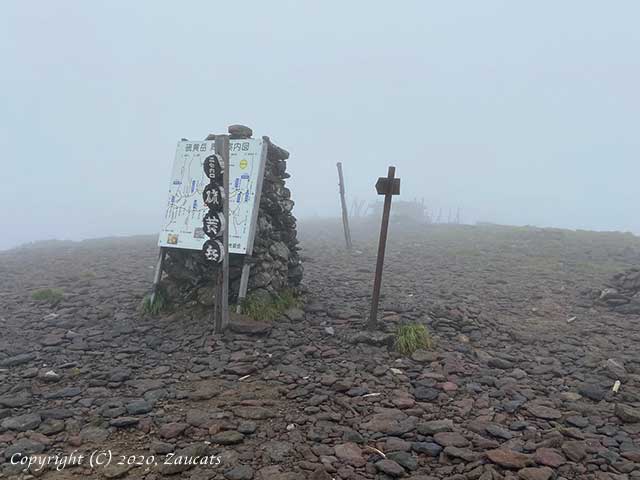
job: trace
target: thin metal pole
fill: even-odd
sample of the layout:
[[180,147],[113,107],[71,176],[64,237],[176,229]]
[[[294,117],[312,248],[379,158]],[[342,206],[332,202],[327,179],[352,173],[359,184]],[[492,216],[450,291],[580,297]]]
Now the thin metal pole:
[[350,230],[349,226],[348,215],[346,204],[344,182],[342,168],[342,163],[338,161],[337,166],[339,181],[339,190],[341,202],[343,227],[345,238],[346,246],[349,251],[352,249],[352,243]]
[[165,258],[166,251],[164,247],[160,247],[160,250],[155,270],[154,277],[150,299],[150,304],[153,305],[155,301],[155,298],[157,293],[158,285],[161,279],[164,260]]
[[382,277],[384,260],[386,245],[393,189],[393,180],[395,177],[395,167],[391,165],[388,169],[387,184],[387,191],[385,195],[379,241],[376,267],[370,315],[368,321],[367,327],[370,329],[375,329],[377,325],[377,316]]
[[241,315],[242,311],[242,306],[243,302],[246,297],[247,290],[250,270],[251,265],[247,263],[243,263],[240,281],[238,298],[238,302],[236,306],[236,313]]

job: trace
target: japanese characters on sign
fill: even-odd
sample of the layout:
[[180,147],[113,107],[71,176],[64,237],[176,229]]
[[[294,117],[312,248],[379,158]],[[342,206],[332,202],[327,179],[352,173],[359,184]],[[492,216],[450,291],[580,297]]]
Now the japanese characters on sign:
[[223,204],[225,192],[221,186],[209,183],[205,187],[203,191],[203,202],[209,209],[214,208],[221,208]]
[[225,191],[223,183],[224,173],[224,161],[220,155],[215,153],[206,157],[203,163],[205,174],[209,181],[202,193],[204,204],[208,207],[208,211],[203,218],[203,232],[209,239],[204,242],[202,250],[206,259],[212,262],[221,263],[224,258],[224,246],[222,236],[226,227],[223,207]]
[[223,231],[224,233],[225,223],[224,216],[222,211],[215,210],[216,207],[210,208],[210,209],[203,219],[203,229],[205,234],[210,238],[214,239],[222,235]]
[[224,256],[224,247],[222,241],[218,240],[213,240],[209,239],[204,243],[203,250],[204,255],[206,259],[213,262],[220,263]]
[[222,179],[224,170],[224,162],[221,156],[216,154],[214,154],[205,158],[203,165],[205,174],[210,181],[210,184],[217,183],[222,183]]
[[[250,254],[256,227],[262,179],[266,157],[266,143],[261,139],[235,139],[229,141],[229,158],[226,165],[215,154],[215,140],[178,142],[172,167],[164,217],[158,240],[159,247],[188,249],[202,251],[203,245],[209,237],[205,232],[203,219],[210,209],[221,210],[225,200],[229,205],[229,213],[228,222],[225,226],[229,236],[229,254]],[[227,185],[223,187],[221,179],[223,172],[227,174]]]

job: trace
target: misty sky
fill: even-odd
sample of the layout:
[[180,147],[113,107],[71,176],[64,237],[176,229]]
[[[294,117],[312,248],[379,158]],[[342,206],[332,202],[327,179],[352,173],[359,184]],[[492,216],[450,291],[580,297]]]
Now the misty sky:
[[339,215],[335,162],[344,163],[348,197],[375,201],[374,181],[393,163],[402,179],[402,199],[422,198],[435,209],[461,208],[463,220],[639,232],[640,126],[640,3],[591,1],[333,2],[258,1],[228,2],[108,1],[4,1],[0,18],[0,179],[0,249],[47,238],[75,239],[116,234],[152,233],[159,231],[176,141],[183,137],[200,140],[210,132],[224,133],[228,124],[245,123],[290,151],[291,187],[298,217]]

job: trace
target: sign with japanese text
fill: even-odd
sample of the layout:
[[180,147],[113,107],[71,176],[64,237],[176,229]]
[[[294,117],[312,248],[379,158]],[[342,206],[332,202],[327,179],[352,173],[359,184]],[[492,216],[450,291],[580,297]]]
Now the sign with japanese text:
[[[229,186],[227,191],[218,179],[222,177],[222,170],[226,167],[215,154],[215,141],[182,141],[178,143],[172,170],[163,225],[159,237],[158,246],[163,247],[203,250],[206,241],[212,261],[216,257],[217,245],[215,240],[226,227],[229,232],[229,253],[246,254],[255,225],[257,209],[256,200],[262,180],[264,156],[263,149],[267,147],[262,139],[241,139],[229,141]],[[209,212],[222,211],[224,195],[229,195],[229,225],[224,225],[224,217]]]

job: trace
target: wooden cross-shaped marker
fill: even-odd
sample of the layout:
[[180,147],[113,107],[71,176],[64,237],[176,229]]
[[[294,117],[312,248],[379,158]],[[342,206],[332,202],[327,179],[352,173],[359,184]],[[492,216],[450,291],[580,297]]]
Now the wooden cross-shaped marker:
[[390,212],[392,196],[400,194],[400,179],[395,177],[395,167],[391,165],[388,169],[388,177],[380,177],[375,185],[378,195],[385,195],[377,259],[371,307],[370,315],[368,321],[367,327],[370,329],[375,329],[377,325],[377,315],[381,284],[387,236]]

